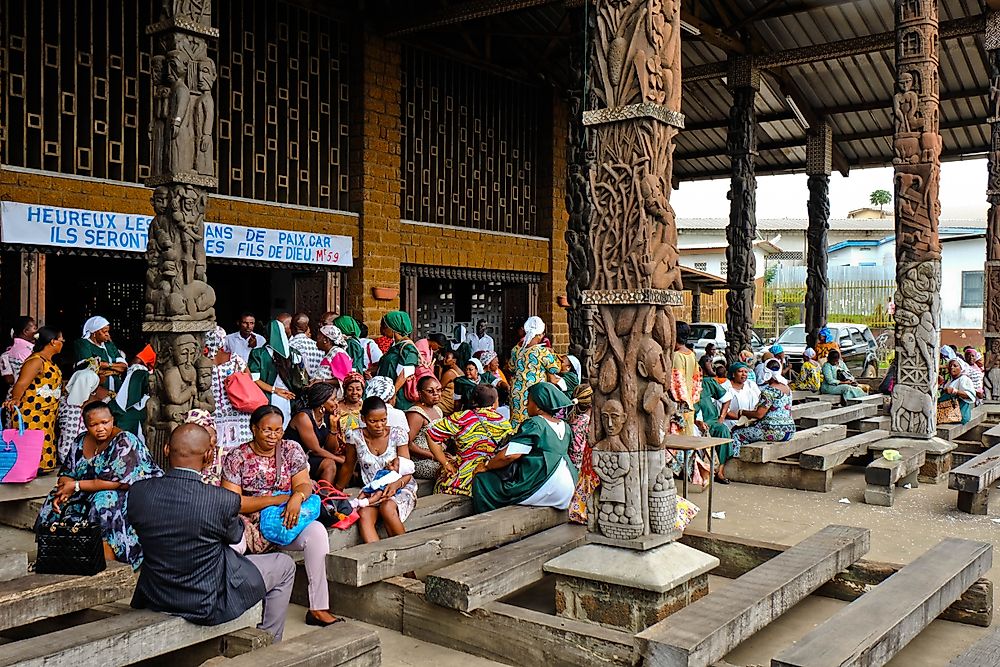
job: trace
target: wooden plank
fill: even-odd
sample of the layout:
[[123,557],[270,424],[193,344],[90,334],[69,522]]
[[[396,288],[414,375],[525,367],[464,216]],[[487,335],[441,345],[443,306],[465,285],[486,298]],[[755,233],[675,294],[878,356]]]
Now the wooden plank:
[[78,576],[33,574],[0,583],[0,631],[110,602],[131,596],[137,577],[129,566],[110,562],[107,569],[93,576]]
[[794,404],[791,409],[791,413],[794,420],[798,420],[803,417],[820,414],[831,410],[830,404],[824,401],[810,401],[805,403]]
[[982,441],[985,446],[991,447],[1000,443],[1000,423],[984,431],[982,435]]
[[866,432],[804,452],[799,459],[799,465],[804,468],[812,470],[828,470],[842,464],[849,458],[865,455],[868,451],[869,445],[889,436],[889,431],[875,430]]
[[996,667],[1000,653],[1000,628],[986,634],[966,651],[949,662],[948,667]]
[[850,422],[873,417],[879,413],[879,406],[870,403],[838,408],[815,415],[804,417],[799,421],[802,428],[811,428],[831,424],[846,424]]
[[[743,575],[788,549],[786,545],[715,533],[709,533],[688,528],[680,539],[682,543],[719,558],[720,564],[712,571],[713,575],[734,579]],[[872,590],[903,567],[899,564],[861,560],[846,569],[816,591],[818,595],[850,602]],[[982,627],[988,627],[992,624],[993,610],[993,583],[987,579],[980,579],[943,613],[938,618],[944,620]]]
[[[418,498],[416,506],[404,524],[408,533],[470,516],[473,512],[471,497],[443,494],[435,494]],[[358,545],[362,543],[359,531],[356,524],[349,530],[330,529],[330,551],[333,552]],[[380,537],[387,537],[380,521],[378,526]]]
[[751,463],[767,463],[845,438],[847,430],[845,425],[825,425],[820,427],[800,430],[795,433],[790,440],[783,442],[757,442],[744,445],[741,449],[739,459]]
[[965,424],[948,424],[938,425],[937,430],[937,436],[945,440],[953,440],[958,438],[984,421],[987,413],[985,405],[973,407],[972,411],[970,421]]
[[28,564],[27,553],[20,551],[7,551],[0,554],[0,581],[8,581],[28,575]]
[[976,493],[988,488],[1000,478],[1000,445],[997,445],[978,455],[968,462],[950,471],[948,487],[961,492]]
[[121,667],[227,634],[241,628],[255,626],[260,622],[262,607],[259,603],[234,621],[214,626],[201,626],[190,623],[179,617],[146,610],[138,610],[0,646],[0,667],[79,667],[83,665],[100,665],[104,667]]
[[862,432],[867,432],[877,430],[891,431],[891,418],[887,415],[881,415],[860,420],[858,423],[858,430]]
[[328,556],[328,578],[333,581],[355,586],[361,586],[450,559],[495,547],[555,526],[565,522],[567,513],[550,508],[511,506],[437,526],[378,541],[341,550]]
[[917,472],[924,462],[926,455],[924,451],[913,448],[903,448],[898,450],[901,458],[892,462],[880,455],[867,466],[865,472],[866,483],[881,486],[891,486],[897,484],[903,479]]
[[884,665],[949,605],[960,597],[992,565],[992,544],[952,538],[947,538],[885,581],[874,590],[836,612],[832,617],[779,654],[771,663],[772,667],[840,667]]
[[495,601],[467,613],[438,606],[426,600],[420,586],[413,586],[404,593],[403,618],[403,634],[506,664],[554,667],[578,667],[582,665],[637,666],[640,660],[631,634],[592,623],[563,618]]
[[312,631],[270,646],[241,655],[226,663],[229,667],[331,667],[349,664],[358,667],[365,665],[381,665],[381,647],[377,632],[350,621],[338,625]]
[[425,580],[426,598],[435,604],[462,611],[476,609],[487,603],[501,598],[540,580],[545,576],[543,565],[548,561],[586,542],[586,527],[579,525],[565,524],[536,534],[494,550],[438,570],[428,575]]
[[751,463],[738,459],[731,459],[725,463],[725,475],[730,481],[824,493],[832,490],[833,470],[818,471],[802,468],[797,461],[786,461],[782,460],[765,463]]
[[870,548],[870,531],[864,528],[830,525],[740,577],[721,592],[701,598],[637,635],[638,648],[647,663],[673,667],[704,667],[723,657],[752,635],[773,621],[838,573],[861,558]]
[[791,393],[793,404],[808,402],[814,402],[820,399],[820,395],[816,392],[801,390],[793,390]]
[[880,394],[872,394],[863,396],[850,398],[846,398],[845,402],[847,406],[858,405],[874,405],[880,410],[884,404],[885,396]]
[[15,501],[20,501],[34,499],[44,499],[55,485],[56,480],[51,477],[39,477],[31,481],[23,484],[18,483],[0,484],[0,503],[5,503]]

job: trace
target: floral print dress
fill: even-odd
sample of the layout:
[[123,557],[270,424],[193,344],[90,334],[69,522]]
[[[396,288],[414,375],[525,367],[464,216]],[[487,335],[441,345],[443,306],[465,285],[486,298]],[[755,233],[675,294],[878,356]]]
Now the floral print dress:
[[491,458],[502,441],[514,432],[512,425],[491,407],[452,414],[431,424],[427,431],[428,439],[442,446],[452,439],[456,445],[457,455],[451,457],[457,471],[450,475],[442,471],[435,485],[435,493],[471,496],[474,471],[482,460]]
[[791,439],[795,432],[795,425],[791,412],[792,398],[790,393],[786,394],[778,389],[769,385],[765,385],[760,388],[760,395],[758,407],[767,407],[767,411],[763,417],[755,422],[744,426],[737,426],[732,429],[732,457],[738,457],[742,446],[749,443],[764,441],[775,442],[782,442]]
[[[346,443],[355,447],[363,484],[367,487],[374,479],[376,474],[397,457],[397,448],[408,444],[408,435],[402,428],[390,427],[387,448],[382,454],[376,455],[370,450],[362,428],[357,428],[346,432]],[[404,522],[416,505],[417,484],[411,476],[411,481],[399,489],[391,499],[396,503],[398,513],[400,521]]]
[[[153,460],[146,446],[134,435],[120,430],[103,450],[88,460],[84,455],[82,447],[87,433],[80,433],[58,474],[80,481],[96,479],[130,485],[144,479],[160,477],[163,473]],[[130,564],[135,570],[142,564],[143,554],[137,535],[127,519],[127,490],[106,490],[95,492],[83,491],[73,494],[63,506],[64,515],[77,520],[87,518],[101,526],[104,541],[110,545],[117,561]],[[53,489],[44,502],[38,517],[39,524],[49,523],[54,512],[53,501],[56,493]]]
[[542,344],[538,344],[526,349],[516,348],[512,353],[512,361],[514,372],[514,378],[510,392],[511,418],[511,425],[516,429],[520,424],[528,419],[527,408],[528,389],[532,386],[547,380],[547,374],[558,375],[561,369],[559,361],[551,349]]

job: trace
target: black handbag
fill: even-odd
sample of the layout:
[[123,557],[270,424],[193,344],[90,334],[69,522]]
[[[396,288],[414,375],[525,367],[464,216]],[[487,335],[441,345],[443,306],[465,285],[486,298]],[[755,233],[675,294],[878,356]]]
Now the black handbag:
[[[67,517],[65,504],[62,513],[52,515],[47,523],[39,521],[36,525],[37,558],[34,567],[34,573],[90,576],[106,570],[106,564],[103,547],[103,538],[100,525],[88,518],[79,519]],[[83,501],[79,504],[88,505],[88,501]]]

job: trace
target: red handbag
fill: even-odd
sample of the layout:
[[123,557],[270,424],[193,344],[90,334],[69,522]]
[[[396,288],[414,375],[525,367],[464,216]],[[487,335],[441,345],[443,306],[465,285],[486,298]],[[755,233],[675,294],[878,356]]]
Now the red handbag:
[[224,379],[224,389],[231,404],[237,411],[248,414],[260,407],[268,404],[268,400],[264,393],[247,372],[238,372],[230,375]]
[[330,524],[330,527],[345,530],[358,521],[360,517],[356,508],[351,507],[349,503],[350,499],[348,495],[324,480],[314,482],[314,493],[320,497],[322,505],[332,517],[339,519],[334,523]]

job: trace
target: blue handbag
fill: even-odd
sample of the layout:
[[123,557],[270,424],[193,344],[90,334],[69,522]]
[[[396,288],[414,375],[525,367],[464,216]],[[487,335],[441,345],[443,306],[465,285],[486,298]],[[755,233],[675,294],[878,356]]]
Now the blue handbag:
[[265,507],[260,513],[260,532],[265,539],[278,546],[287,546],[296,539],[308,524],[317,519],[320,513],[321,503],[318,495],[312,494],[302,503],[298,521],[294,527],[286,529],[282,514],[287,504]]

